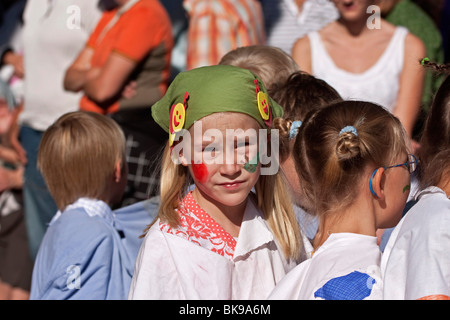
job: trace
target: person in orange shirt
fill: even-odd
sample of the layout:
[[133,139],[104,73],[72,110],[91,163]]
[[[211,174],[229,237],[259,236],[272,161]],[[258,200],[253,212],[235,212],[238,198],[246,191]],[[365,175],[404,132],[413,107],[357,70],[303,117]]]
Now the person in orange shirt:
[[151,175],[155,169],[154,160],[165,141],[166,135],[154,122],[150,113],[150,106],[162,97],[167,89],[170,74],[170,62],[173,40],[169,16],[158,0],[115,0],[117,7],[104,13],[84,48],[66,72],[64,86],[66,90],[85,92],[80,102],[80,109],[109,115],[119,123],[127,138],[127,156],[129,168],[129,179],[123,201],[120,206],[127,205],[145,199],[153,193],[159,177]]
[[213,1],[209,0],[184,0],[183,5],[189,18],[189,23],[187,33],[186,64],[186,69],[189,70],[200,67],[218,64],[222,57],[228,52],[237,48],[252,45],[264,45],[266,42],[266,36],[264,26],[263,13],[260,1],[254,0],[217,0]]

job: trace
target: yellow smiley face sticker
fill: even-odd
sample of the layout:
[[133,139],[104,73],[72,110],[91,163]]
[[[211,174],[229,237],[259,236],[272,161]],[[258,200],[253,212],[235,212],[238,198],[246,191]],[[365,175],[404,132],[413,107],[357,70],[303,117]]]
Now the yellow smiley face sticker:
[[185,122],[186,112],[184,105],[182,103],[178,103],[178,104],[172,106],[171,110],[170,111],[170,126],[169,131],[170,129],[169,138],[169,145],[172,146],[174,142],[176,135],[177,131],[178,132],[182,130]]
[[268,120],[270,116],[270,109],[268,97],[264,92],[260,91],[259,91],[257,95],[257,99],[259,111],[263,119],[264,120]]
[[172,106],[170,114],[170,132],[172,133],[180,131],[183,127],[185,122],[186,113],[184,105],[182,103],[178,103],[178,104]]

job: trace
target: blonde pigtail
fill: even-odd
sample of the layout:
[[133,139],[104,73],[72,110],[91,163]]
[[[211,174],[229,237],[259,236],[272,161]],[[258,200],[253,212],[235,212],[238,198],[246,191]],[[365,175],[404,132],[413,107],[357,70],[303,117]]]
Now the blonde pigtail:
[[160,192],[160,201],[161,205],[156,219],[145,229],[144,234],[148,231],[158,218],[162,221],[169,224],[173,228],[179,227],[179,216],[176,210],[184,195],[187,191],[187,168],[179,164],[175,164],[171,156],[171,149],[168,144],[164,150],[162,158],[161,169]]
[[255,186],[257,197],[258,205],[261,209],[277,241],[280,245],[286,258],[292,260],[298,260],[302,252],[303,244],[299,227],[293,211],[292,201],[286,189],[285,184],[279,173],[275,175],[262,175]]

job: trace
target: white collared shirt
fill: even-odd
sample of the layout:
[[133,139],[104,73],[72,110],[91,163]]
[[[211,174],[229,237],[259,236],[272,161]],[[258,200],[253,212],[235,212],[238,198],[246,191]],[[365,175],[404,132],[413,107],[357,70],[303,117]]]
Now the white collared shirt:
[[[241,226],[238,240],[231,258],[225,253],[219,252],[216,245],[222,243],[222,240],[227,240],[232,248],[234,239],[219,239],[214,235],[210,235],[210,229],[204,232],[196,233],[189,228],[169,232],[159,220],[154,224],[147,234],[139,252],[128,299],[265,299],[277,283],[297,263],[286,261],[268,226],[261,213],[249,198]],[[203,230],[208,227],[207,223],[194,223],[198,230]],[[201,237],[202,242],[198,241]]]
[[405,215],[392,233],[382,256],[381,269],[384,282],[384,293],[385,299],[411,299],[430,298],[438,296],[450,296],[450,257],[449,253],[450,241],[450,201],[444,191],[436,187],[429,187],[419,193],[417,197],[418,201]]

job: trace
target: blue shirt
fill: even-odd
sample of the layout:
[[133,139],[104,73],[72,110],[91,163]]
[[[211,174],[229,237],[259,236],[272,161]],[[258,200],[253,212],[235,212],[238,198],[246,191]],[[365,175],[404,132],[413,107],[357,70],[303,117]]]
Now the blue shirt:
[[[35,263],[33,273],[30,299],[55,299],[59,300],[72,299],[114,299],[114,300],[127,298],[134,267],[134,263],[141,241],[137,230],[144,230],[147,224],[151,222],[151,216],[144,206],[145,201],[123,209],[115,214],[104,201],[82,198],[65,209],[63,213],[58,212],[50,223],[42,242]],[[128,217],[124,213],[131,213]]]

